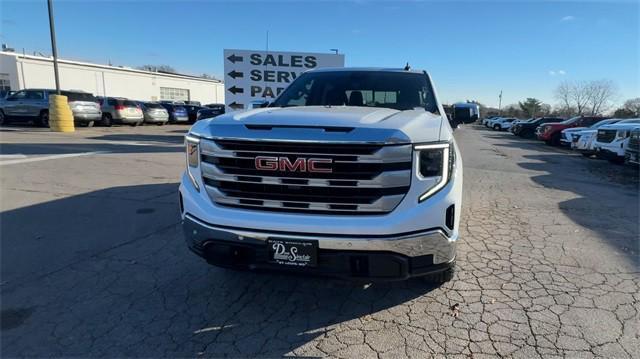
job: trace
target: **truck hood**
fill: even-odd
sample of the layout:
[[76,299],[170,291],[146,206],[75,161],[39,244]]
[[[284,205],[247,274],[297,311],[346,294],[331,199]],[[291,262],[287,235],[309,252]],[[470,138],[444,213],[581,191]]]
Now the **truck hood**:
[[266,108],[230,113],[197,123],[189,130],[194,135],[210,138],[249,138],[269,140],[302,141],[402,143],[413,143],[443,141],[449,141],[452,132],[443,130],[443,124],[446,123],[440,115],[433,114],[422,109],[402,111],[384,108],[341,106],[305,106],[307,107]]
[[633,129],[637,127],[640,127],[640,123],[615,123],[617,124],[604,125],[599,128],[599,130],[614,130],[612,129],[619,130],[626,130]]

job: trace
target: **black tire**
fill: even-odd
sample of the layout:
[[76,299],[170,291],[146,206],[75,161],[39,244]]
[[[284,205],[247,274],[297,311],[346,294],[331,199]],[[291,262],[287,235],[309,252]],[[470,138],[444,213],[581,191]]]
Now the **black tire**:
[[9,123],[9,121],[4,114],[3,111],[0,110],[0,126],[4,125],[8,125]]
[[101,122],[103,126],[107,127],[111,127],[113,124],[113,120],[110,114],[106,113],[102,115],[102,120]]
[[493,128],[493,130],[498,131],[502,130],[501,129],[500,125],[494,125]]
[[44,110],[43,112],[42,110],[37,120],[37,125],[40,127],[48,128],[49,126],[49,114],[48,110]]
[[582,155],[583,156],[588,158],[592,156],[592,154],[590,153],[581,153]]
[[132,127],[136,127],[140,124],[137,122],[133,122],[135,123],[131,123],[130,126]]
[[553,135],[552,136],[549,143],[547,143],[553,146],[559,146],[560,144],[561,134],[559,133],[557,133]]
[[442,284],[450,281],[453,279],[455,271],[455,264],[452,264],[451,267],[443,271],[427,275],[423,277],[423,280],[429,283]]
[[165,122],[161,122],[157,123],[157,126],[163,126],[167,123]]

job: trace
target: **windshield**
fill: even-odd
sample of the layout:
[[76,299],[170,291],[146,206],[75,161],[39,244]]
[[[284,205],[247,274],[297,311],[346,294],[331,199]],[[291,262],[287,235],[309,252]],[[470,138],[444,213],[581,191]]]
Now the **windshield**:
[[400,110],[407,110],[417,108],[425,108],[431,112],[437,112],[437,108],[431,87],[425,74],[405,72],[361,71],[336,71],[334,72],[323,72],[307,73],[300,76],[278,97],[272,106],[277,107],[304,106],[349,106],[390,108]]
[[619,124],[622,123],[640,123],[640,119],[626,119],[628,120],[623,120],[618,122]]
[[579,117],[574,117],[561,122],[563,124],[572,124],[579,120],[581,117],[577,116]]
[[76,101],[78,101],[97,102],[97,98],[95,98],[92,94],[88,93],[76,92],[61,91],[61,94],[67,97],[69,102]]
[[160,104],[152,103],[144,103],[144,105],[146,108],[155,109],[163,109],[163,108]]

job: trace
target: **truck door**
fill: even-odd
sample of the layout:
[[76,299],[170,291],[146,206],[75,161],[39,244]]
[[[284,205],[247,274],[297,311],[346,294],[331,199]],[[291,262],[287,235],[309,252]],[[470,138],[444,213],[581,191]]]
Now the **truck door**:
[[43,109],[48,108],[48,105],[44,95],[44,91],[40,90],[27,90],[26,98],[23,103],[24,109],[24,116],[33,117],[38,117]]

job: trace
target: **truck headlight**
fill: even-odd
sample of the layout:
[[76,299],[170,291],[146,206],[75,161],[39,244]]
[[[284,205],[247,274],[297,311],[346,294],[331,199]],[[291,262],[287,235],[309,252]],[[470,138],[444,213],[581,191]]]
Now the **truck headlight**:
[[427,190],[419,198],[419,202],[422,202],[440,190],[449,182],[455,163],[455,150],[452,142],[448,143],[442,143],[418,145],[413,148],[417,151],[417,166],[416,173],[418,180],[423,181],[427,184]]
[[185,140],[186,156],[187,166],[186,170],[189,177],[196,190],[199,191],[200,189],[198,182],[196,178],[192,172],[199,167],[200,156],[199,145],[200,139],[196,137],[190,135],[186,135]]

